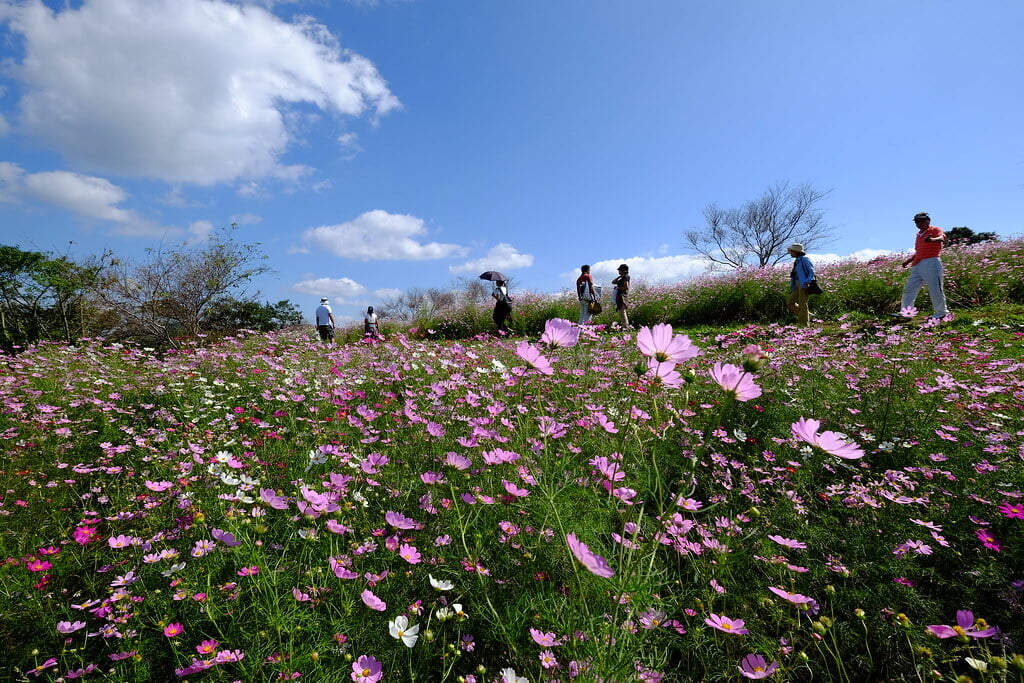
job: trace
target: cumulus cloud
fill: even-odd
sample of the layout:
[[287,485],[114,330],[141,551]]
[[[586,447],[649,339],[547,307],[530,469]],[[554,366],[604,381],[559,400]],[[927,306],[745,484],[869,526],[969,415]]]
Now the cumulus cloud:
[[[679,281],[700,275],[714,269],[714,264],[708,260],[694,255],[672,255],[660,257],[630,257],[612,260],[604,260],[591,264],[591,273],[596,284],[610,287],[610,281],[617,276],[617,268],[624,263],[629,266],[631,277],[635,280],[642,280],[649,283]],[[564,279],[575,278],[580,274],[577,270],[563,275]]]
[[832,253],[824,254],[819,254],[809,253],[808,256],[814,264],[822,264],[846,260],[869,261],[882,256],[887,256],[896,253],[889,250],[869,249],[862,249],[845,256]]
[[169,182],[202,184],[272,178],[294,181],[311,172],[307,167],[286,165],[280,160],[298,136],[301,117],[294,115],[297,107],[310,107],[335,116],[377,118],[401,106],[374,65],[366,58],[341,47],[327,28],[304,16],[287,23],[262,7],[219,0],[84,0],[80,6],[53,11],[40,0],[0,4],[0,19],[23,39],[25,57],[10,68],[23,85],[16,127],[51,147],[80,168],[123,176],[161,179]]
[[113,225],[110,233],[126,236],[166,237],[180,234],[180,229],[160,225],[153,221],[141,217],[134,211],[118,206],[128,198],[127,191],[103,178],[64,171],[54,171],[27,173],[18,165],[8,162],[0,162],[0,202],[16,203],[26,200],[41,202],[70,212],[80,217],[108,222]]
[[361,261],[384,260],[428,260],[465,255],[466,249],[458,245],[433,242],[424,243],[416,239],[428,234],[422,219],[410,215],[392,214],[382,210],[374,210],[365,213],[350,222],[308,229],[303,233],[304,251],[314,248],[342,257]]
[[500,243],[490,249],[484,257],[466,262],[462,264],[448,267],[452,274],[479,272],[490,270],[509,271],[531,266],[535,260],[532,255],[519,253],[515,247],[506,243]]
[[300,282],[293,284],[290,289],[300,294],[305,294],[317,298],[325,296],[329,298],[333,304],[343,304],[354,298],[364,297],[368,292],[368,288],[349,278],[314,278],[310,277]]

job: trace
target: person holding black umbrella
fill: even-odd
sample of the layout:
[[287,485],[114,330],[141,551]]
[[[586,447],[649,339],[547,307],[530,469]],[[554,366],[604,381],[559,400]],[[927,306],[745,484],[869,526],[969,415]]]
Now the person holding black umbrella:
[[497,328],[498,334],[508,334],[507,321],[511,316],[512,308],[511,301],[505,280],[496,280],[492,295],[496,302],[492,314],[492,318]]

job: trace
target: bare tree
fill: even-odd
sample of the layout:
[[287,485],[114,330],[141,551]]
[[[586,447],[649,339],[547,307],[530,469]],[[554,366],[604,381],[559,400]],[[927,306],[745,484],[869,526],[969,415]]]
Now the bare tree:
[[760,267],[777,264],[787,256],[787,247],[794,242],[801,242],[808,250],[813,246],[821,246],[834,240],[833,229],[823,221],[824,212],[818,206],[832,190],[819,191],[806,182],[791,189],[787,182],[778,182],[756,199],[748,201],[739,208],[721,209],[714,203],[708,203],[703,212],[706,223],[703,228],[695,228],[684,232],[686,246],[712,262],[734,268],[755,264]]
[[128,336],[143,337],[161,344],[174,345],[175,336],[197,334],[203,331],[203,322],[207,312],[216,301],[230,294],[240,301],[246,301],[245,288],[252,279],[271,270],[263,261],[268,257],[254,244],[240,244],[234,240],[232,232],[238,227],[233,224],[230,229],[217,232],[199,246],[184,244],[166,250],[162,248],[147,250],[148,258],[139,264],[108,256],[95,295],[105,307],[119,314],[119,332]]

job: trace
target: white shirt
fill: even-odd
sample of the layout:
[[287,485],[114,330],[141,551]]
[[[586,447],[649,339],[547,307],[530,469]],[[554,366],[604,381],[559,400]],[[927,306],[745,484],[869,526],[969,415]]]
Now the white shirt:
[[331,326],[331,318],[332,310],[328,304],[321,304],[316,310],[316,324],[319,326]]

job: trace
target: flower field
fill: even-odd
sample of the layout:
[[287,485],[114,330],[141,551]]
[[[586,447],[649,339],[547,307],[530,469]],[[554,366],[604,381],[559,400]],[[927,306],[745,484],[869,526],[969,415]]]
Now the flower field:
[[0,426],[5,452],[0,471],[0,637],[8,680],[201,681],[412,681],[967,680],[1024,681],[1024,326],[998,323],[873,325],[840,321],[819,330],[769,324],[683,336],[667,326],[581,328],[555,318],[539,338],[428,341],[393,333],[384,341],[324,347],[305,330],[236,337],[163,355],[87,340],[76,346],[44,345],[0,359]]

